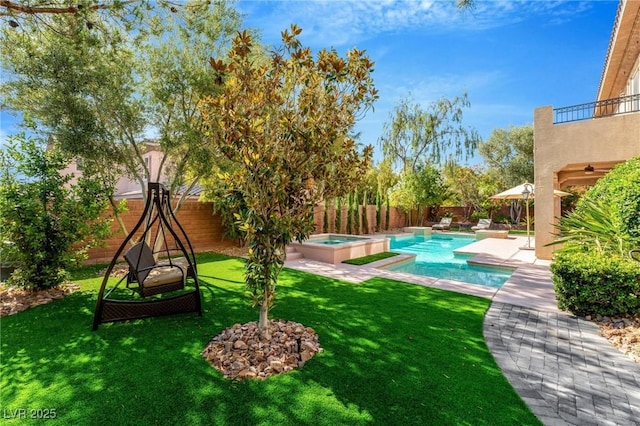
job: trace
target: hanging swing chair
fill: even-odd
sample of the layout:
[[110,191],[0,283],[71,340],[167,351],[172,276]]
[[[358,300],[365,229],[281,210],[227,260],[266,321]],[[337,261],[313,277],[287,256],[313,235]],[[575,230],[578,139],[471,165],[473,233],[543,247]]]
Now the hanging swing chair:
[[[159,182],[149,182],[147,202],[141,217],[138,222],[120,245],[106,271],[99,293],[94,316],[93,328],[94,332],[101,323],[136,319],[181,313],[196,312],[202,316],[201,298],[197,274],[197,267],[192,246],[184,230],[172,212],[168,192]],[[114,266],[129,243],[138,234],[137,242],[126,251],[123,256],[128,265],[128,272],[106,291]],[[137,292],[139,297],[132,297],[131,292]],[[137,232],[144,225],[142,233]],[[129,296],[123,298],[123,293]]]

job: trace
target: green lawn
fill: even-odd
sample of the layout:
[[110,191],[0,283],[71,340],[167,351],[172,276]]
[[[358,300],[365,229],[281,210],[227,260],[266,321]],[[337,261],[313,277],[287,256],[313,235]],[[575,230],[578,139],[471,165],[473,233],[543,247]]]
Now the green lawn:
[[391,252],[382,252],[380,253],[374,254],[361,257],[353,259],[346,260],[341,263],[356,265],[363,265],[371,263],[380,260],[392,257],[399,255],[399,253]]
[[211,254],[198,257],[205,311],[203,318],[192,314],[104,325],[96,332],[91,331],[93,311],[100,278],[94,278],[97,268],[86,268],[76,273],[74,281],[82,285],[82,290],[53,303],[1,319],[2,354],[0,376],[0,399],[6,424],[29,424],[22,419],[6,420],[14,410],[54,409],[60,425],[134,424],[187,425],[362,425],[367,424],[390,425],[505,425],[540,424],[503,377],[482,338],[482,322],[489,300],[382,279],[373,279],[358,285],[286,269],[280,279],[278,299],[271,316],[303,323],[317,330],[323,350],[301,369],[263,381],[227,381],[199,355],[212,337],[233,324],[257,320],[257,312],[248,306],[243,280],[243,263],[239,260]]

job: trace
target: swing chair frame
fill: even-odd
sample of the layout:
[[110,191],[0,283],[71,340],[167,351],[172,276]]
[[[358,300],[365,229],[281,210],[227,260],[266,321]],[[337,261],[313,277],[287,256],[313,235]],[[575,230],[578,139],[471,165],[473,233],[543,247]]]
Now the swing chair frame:
[[[97,330],[101,323],[121,321],[184,313],[196,312],[202,317],[202,306],[194,250],[188,237],[172,211],[168,191],[159,182],[149,182],[147,201],[140,219],[120,245],[106,271],[99,292],[94,315],[93,330]],[[113,269],[124,250],[144,223],[145,227],[139,240],[123,255],[129,266],[129,272],[106,292],[106,288]],[[167,256],[168,261],[156,262],[156,253],[147,245],[146,237],[154,226],[158,226],[152,247],[155,247],[158,238],[163,238],[164,252]],[[109,295],[125,280],[126,287],[138,292],[143,300],[134,300],[110,299]],[[146,300],[144,298],[152,295],[172,292],[183,289],[188,281],[193,283],[193,289],[178,295]],[[169,249],[165,231],[169,232],[178,248]],[[173,261],[170,251],[180,251],[185,257]],[[147,280],[155,280],[155,284],[144,286]],[[138,287],[131,287],[135,283]]]

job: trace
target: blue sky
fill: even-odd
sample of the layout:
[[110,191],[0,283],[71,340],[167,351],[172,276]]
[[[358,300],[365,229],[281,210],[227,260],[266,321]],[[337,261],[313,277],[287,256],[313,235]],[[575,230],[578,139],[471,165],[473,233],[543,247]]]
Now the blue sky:
[[[618,3],[614,1],[523,1],[511,0],[499,1],[477,0],[474,10],[460,12],[452,0],[426,1],[345,0],[305,1],[269,1],[241,0],[238,7],[245,15],[245,26],[260,29],[263,43],[280,44],[280,32],[294,22],[303,29],[300,38],[303,44],[314,49],[334,47],[342,54],[354,47],[365,49],[375,64],[374,80],[381,96],[374,110],[358,123],[357,130],[362,133],[362,142],[374,145],[380,158],[377,142],[394,106],[401,98],[410,96],[425,107],[442,97],[452,98],[467,92],[472,106],[465,111],[465,123],[478,131],[483,139],[489,138],[493,129],[532,124],[535,108],[548,105],[559,107],[589,102],[595,99]],[[469,163],[479,162],[477,157]]]
[[[295,23],[303,29],[300,39],[304,45],[316,50],[333,47],[343,54],[351,48],[365,49],[375,64],[374,80],[380,96],[375,106],[356,126],[362,135],[361,142],[376,146],[376,159],[380,158],[377,141],[393,107],[401,99],[410,95],[424,107],[442,97],[452,98],[467,92],[472,106],[465,111],[465,124],[477,130],[483,139],[489,138],[493,129],[532,124],[534,108],[547,105],[562,107],[593,101],[596,95],[618,2],[614,1],[563,1],[547,0],[529,1],[507,0],[499,1],[477,0],[475,8],[470,11],[458,11],[453,0],[421,1],[364,0],[276,1],[241,0],[236,7],[245,15],[245,27],[260,29],[263,43],[280,45],[280,31]],[[17,131],[13,121],[3,111],[0,115],[0,143],[6,134]],[[476,157],[469,162],[475,163],[480,160]]]

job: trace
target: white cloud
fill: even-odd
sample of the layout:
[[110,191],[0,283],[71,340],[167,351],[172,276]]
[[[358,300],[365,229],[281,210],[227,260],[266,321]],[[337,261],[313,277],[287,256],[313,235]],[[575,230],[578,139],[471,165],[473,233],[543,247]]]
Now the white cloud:
[[[414,101],[425,107],[434,102],[442,98],[452,98],[457,96],[461,96],[472,88],[475,90],[481,90],[489,88],[505,77],[501,71],[474,71],[464,74],[424,75],[423,79],[414,76],[403,79],[395,80],[391,83],[383,82],[379,88],[381,96],[396,103],[399,99],[407,97],[410,93]],[[473,99],[470,100],[473,106]]]
[[343,46],[350,47],[362,41],[381,35],[399,32],[431,33],[455,31],[476,31],[513,24],[527,19],[533,15],[544,15],[551,26],[574,18],[591,7],[589,2],[567,1],[522,1],[510,0],[488,1],[478,0],[472,10],[460,10],[456,8],[454,0],[427,1],[409,0],[343,0],[335,1],[325,0],[323,1],[304,1],[240,2],[240,9],[248,12],[249,16],[260,16],[260,22],[246,22],[250,26],[257,26],[263,29],[264,41],[268,43],[279,43],[279,33],[294,23],[303,29],[302,38],[304,42],[313,46]]

